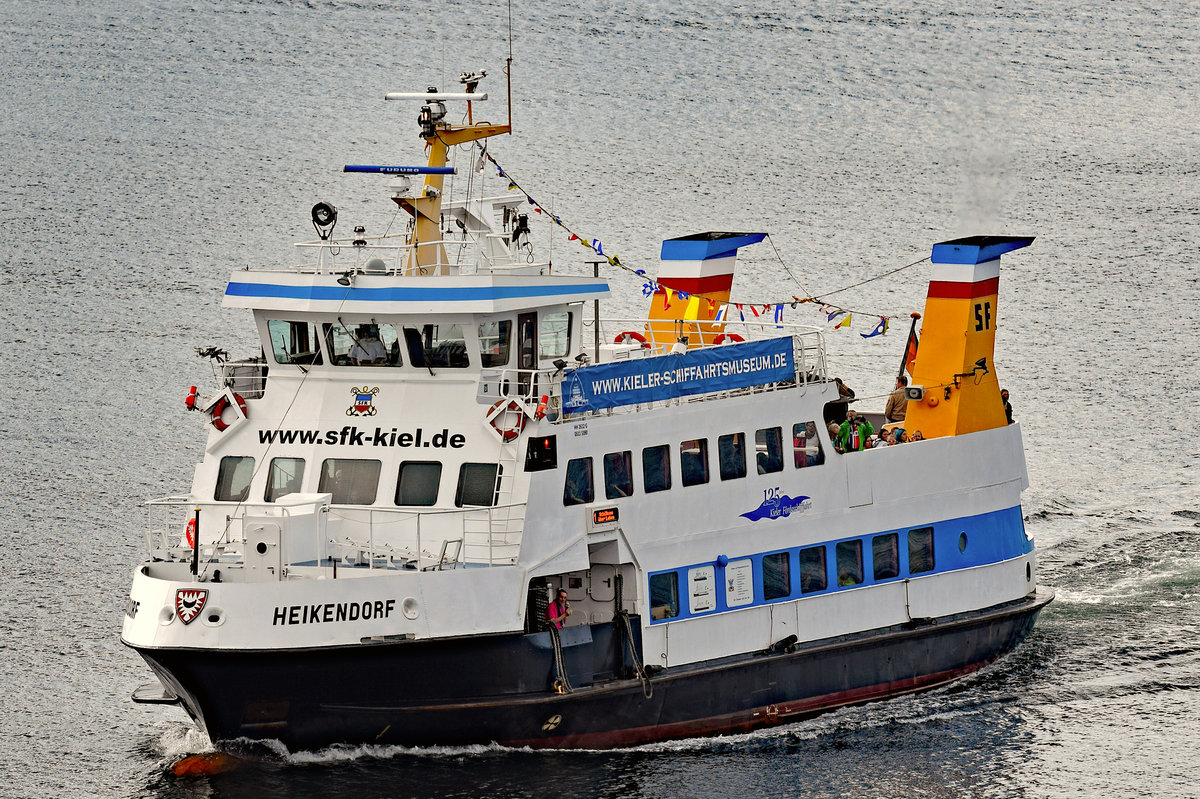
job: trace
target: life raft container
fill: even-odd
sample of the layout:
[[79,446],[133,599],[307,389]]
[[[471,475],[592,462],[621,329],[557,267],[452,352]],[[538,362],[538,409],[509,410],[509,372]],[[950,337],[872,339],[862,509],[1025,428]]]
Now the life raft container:
[[[515,440],[524,429],[526,422],[526,416],[524,408],[514,400],[506,400],[502,399],[493,404],[485,416],[489,423],[506,443]],[[515,413],[515,421],[511,420]]]
[[[223,421],[222,417],[224,412],[230,407],[229,395],[223,395],[216,403],[213,407],[211,412],[212,422],[213,426],[219,431],[225,431],[230,425]],[[238,393],[232,393],[232,397],[243,417],[248,417],[247,407],[244,399]]]

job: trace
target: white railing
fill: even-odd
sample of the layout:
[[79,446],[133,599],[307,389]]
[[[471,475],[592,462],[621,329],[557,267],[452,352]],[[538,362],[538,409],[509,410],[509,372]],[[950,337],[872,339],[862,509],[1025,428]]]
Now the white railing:
[[228,564],[244,563],[247,523],[269,521],[279,526],[282,566],[328,564],[330,557],[346,566],[373,568],[431,569],[515,564],[519,555],[525,519],[525,504],[415,511],[408,509],[328,504],[328,495],[291,495],[273,503],[222,504],[197,502],[187,496],[171,496],[147,501],[149,518],[144,542],[151,560],[190,561],[193,549],[185,543],[185,531],[196,507],[200,509],[201,564],[213,561]]
[[[549,263],[528,260],[522,250],[513,251],[508,248],[508,234],[482,230],[469,230],[464,238],[450,238],[412,243],[402,234],[296,243],[296,247],[302,251],[316,250],[316,261],[292,266],[295,271],[352,276],[360,274],[402,276],[410,266],[410,256],[418,249],[426,262],[421,267],[427,272],[445,267],[451,274],[466,274],[503,271],[540,272],[549,271]],[[444,251],[445,261],[440,257]]]

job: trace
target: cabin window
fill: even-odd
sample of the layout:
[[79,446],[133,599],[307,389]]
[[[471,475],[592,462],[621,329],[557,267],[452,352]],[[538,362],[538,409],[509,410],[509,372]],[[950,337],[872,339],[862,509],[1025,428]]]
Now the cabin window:
[[530,472],[557,469],[557,459],[556,436],[551,436],[532,438],[528,439],[524,470]]
[[799,560],[801,589],[801,593],[808,593],[822,591],[827,588],[826,556],[826,548],[822,546],[817,546],[799,550]]
[[707,439],[682,441],[680,445],[681,475],[681,481],[684,486],[688,486],[704,484],[709,481],[709,470],[707,452]]
[[399,506],[431,506],[436,504],[443,465],[439,462],[419,461],[406,461],[400,465],[394,503]]
[[791,594],[789,552],[781,552],[764,555],[762,560],[763,586],[763,596],[766,601],[787,597]]
[[268,320],[267,326],[272,351],[277,362],[283,364],[293,363],[303,365],[322,365],[322,359],[316,325],[310,322],[279,320]]
[[360,323],[343,323],[339,319],[339,323],[328,323],[324,325],[326,344],[332,363],[337,366],[400,366],[403,362],[401,355],[400,333],[392,324]]
[[591,503],[594,499],[592,458],[588,457],[569,460],[566,472],[566,478],[564,486],[563,501],[564,506]]
[[783,465],[782,433],[780,427],[756,430],[755,437],[757,469],[760,475],[782,471]]
[[796,468],[822,465],[824,461],[824,455],[818,432],[816,421],[810,421],[805,423],[797,423],[793,425],[794,464]]
[[642,457],[643,465],[643,484],[646,492],[651,493],[670,489],[672,484],[669,454],[669,446],[664,444],[643,449]]
[[494,320],[485,322],[479,324],[478,329],[479,349],[482,368],[490,368],[501,367],[508,364],[509,358],[512,322],[508,320]]
[[380,460],[340,459],[325,459],[322,465],[318,491],[332,494],[332,503],[337,504],[368,505],[375,502],[381,465]]
[[455,324],[427,324],[420,328],[404,328],[405,349],[408,353],[410,361],[414,366],[432,368],[468,368],[469,360],[461,325]]
[[571,313],[567,311],[543,312],[540,318],[539,355],[540,359],[562,358],[568,355],[570,348],[570,341]]
[[933,571],[935,567],[934,558],[933,527],[924,527],[908,531],[909,574],[914,574]]
[[861,584],[864,580],[864,576],[862,552],[862,541],[857,539],[837,543],[835,549],[838,580],[838,586],[842,587]]
[[495,506],[499,496],[499,485],[502,474],[502,468],[499,464],[483,463],[464,463],[461,467],[455,497],[455,507],[476,506],[482,507]]
[[734,433],[718,437],[719,472],[722,480],[738,479],[746,476],[745,434],[741,433]]
[[679,615],[678,584],[678,576],[675,571],[650,575],[650,608],[651,618],[655,620],[673,618]]
[[881,580],[893,578],[899,576],[899,561],[898,534],[893,533],[882,535],[874,536],[872,540],[872,553],[874,580]]
[[620,452],[604,454],[603,461],[606,499],[612,499],[626,497],[633,495],[632,456],[630,450]]
[[241,502],[246,500],[249,495],[250,484],[253,477],[255,461],[253,457],[245,456],[227,456],[222,458],[220,462],[214,499],[218,501],[226,501]]
[[268,502],[276,502],[278,498],[294,493],[300,492],[305,468],[305,460],[300,458],[278,457],[271,460],[264,499]]

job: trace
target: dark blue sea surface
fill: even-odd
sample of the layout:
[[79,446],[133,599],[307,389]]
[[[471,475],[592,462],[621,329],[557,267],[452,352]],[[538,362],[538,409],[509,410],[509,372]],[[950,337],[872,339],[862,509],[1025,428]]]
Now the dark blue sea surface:
[[[144,498],[185,492],[203,449],[203,419],[183,411],[188,385],[212,385],[209,368],[192,347],[215,344],[244,356],[256,351],[250,319],[218,308],[231,269],[296,263],[290,242],[313,237],[308,208],[323,199],[374,234],[392,222],[380,178],[340,173],[343,163],[419,163],[414,104],[382,102],[384,92],[456,87],[459,72],[487,68],[485,118],[504,120],[508,5],[496,2],[405,4],[376,2],[8,0],[0,5],[0,60],[6,88],[0,131],[0,230],[3,376],[0,380],[0,797],[457,797],[592,796],[1185,797],[1200,794],[1200,643],[1199,337],[1200,151],[1200,17],[1189,3],[1119,0],[1102,3],[825,2],[753,5],[696,1],[513,3],[513,136],[492,140],[490,152],[542,204],[627,264],[654,274],[661,239],[706,230],[770,231],[772,241],[746,251],[734,290],[743,299],[822,295],[856,311],[852,330],[828,334],[833,370],[881,410],[903,346],[903,331],[863,340],[878,317],[922,310],[927,264],[834,295],[830,293],[925,258],[933,242],[970,234],[1037,235],[1034,245],[1004,258],[995,364],[1023,429],[1030,480],[1024,510],[1041,552],[1039,579],[1058,593],[1025,646],[982,672],[940,691],[844,710],[767,732],[601,753],[341,748],[297,756],[259,748],[245,768],[208,779],[180,781],[166,773],[174,759],[211,748],[178,709],[134,706],[127,696],[153,675],[118,639],[131,572],[143,556]],[[641,278],[614,272],[610,315],[642,313]],[[586,251],[557,234],[538,241],[560,271],[583,273]],[[801,306],[786,321],[821,323],[812,306]]]

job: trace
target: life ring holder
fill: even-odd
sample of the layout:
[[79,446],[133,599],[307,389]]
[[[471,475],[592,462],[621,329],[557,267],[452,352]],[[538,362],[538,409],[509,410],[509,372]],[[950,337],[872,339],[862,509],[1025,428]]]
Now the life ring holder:
[[212,425],[219,431],[225,431],[230,425],[222,419],[223,414],[230,406],[230,395],[244,418],[248,418],[248,411],[245,401],[240,394],[229,392],[228,394],[221,396],[213,406],[211,412]]
[[650,348],[651,345],[647,342],[645,336],[635,331],[625,331],[618,334],[614,339],[614,344],[627,344],[632,341],[636,341],[644,348]]
[[713,343],[715,345],[719,345],[723,344],[728,340],[731,342],[742,343],[746,340],[742,336],[736,333],[720,333],[714,338]]
[[[509,399],[502,399],[494,403],[484,417],[490,425],[505,442],[510,442],[518,438],[525,427],[527,415],[523,406],[515,400]],[[506,423],[514,412],[516,416],[516,421]],[[502,417],[505,421],[501,421]]]

